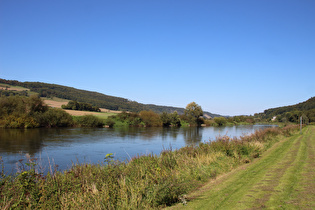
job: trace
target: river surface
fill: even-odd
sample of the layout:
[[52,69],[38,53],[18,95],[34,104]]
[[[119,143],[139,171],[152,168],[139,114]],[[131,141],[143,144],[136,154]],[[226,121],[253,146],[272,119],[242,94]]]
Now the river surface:
[[53,170],[56,165],[58,170],[65,170],[70,168],[72,164],[83,163],[103,163],[106,154],[113,153],[114,158],[124,161],[129,160],[137,155],[158,154],[164,149],[170,149],[174,150],[192,144],[196,145],[202,142],[213,141],[219,136],[237,137],[250,134],[256,130],[271,127],[268,125],[239,125],[241,126],[218,127],[204,127],[198,128],[194,127],[182,128],[118,128],[114,129],[110,128],[74,128],[52,129],[29,129],[25,130],[13,129],[0,129],[0,153],[6,174],[16,173],[22,167],[22,163],[27,163],[28,159],[36,158],[37,166],[39,172],[46,173]]

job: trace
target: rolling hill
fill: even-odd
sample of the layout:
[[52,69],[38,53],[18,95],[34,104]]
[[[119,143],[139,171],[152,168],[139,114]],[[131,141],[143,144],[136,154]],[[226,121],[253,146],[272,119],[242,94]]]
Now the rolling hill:
[[315,97],[312,97],[306,101],[299,103],[295,105],[286,106],[274,108],[268,109],[264,111],[265,116],[268,118],[270,118],[274,116],[283,114],[287,112],[300,111],[308,111],[314,109],[315,109]]
[[[22,82],[15,80],[10,80],[0,79],[0,83],[4,84],[9,85],[17,86],[29,89],[32,92],[36,92],[42,97],[47,97],[49,98],[56,97],[69,100],[75,100],[80,102],[89,103],[95,106],[107,109],[113,110],[124,111],[139,112],[143,110],[151,110],[157,113],[165,112],[170,113],[177,111],[179,115],[184,113],[184,108],[175,107],[167,106],[162,106],[151,104],[144,104],[129,100],[124,98],[112,96],[96,92],[78,89],[71,87],[64,86],[55,84],[51,84],[39,82]],[[210,117],[217,117],[221,115],[219,115],[204,111],[204,115]]]

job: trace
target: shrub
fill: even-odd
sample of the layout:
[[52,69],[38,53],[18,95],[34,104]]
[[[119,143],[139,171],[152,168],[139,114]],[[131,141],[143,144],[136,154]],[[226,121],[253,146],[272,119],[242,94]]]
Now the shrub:
[[73,120],[70,114],[66,113],[64,110],[56,108],[49,108],[47,112],[41,113],[35,113],[34,116],[36,120],[42,128],[43,127],[65,127],[72,126],[73,124]]
[[160,119],[160,116],[156,113],[152,111],[141,111],[139,114],[139,115],[141,119],[145,124],[145,125],[150,127],[151,126],[161,126],[162,123]]
[[91,115],[86,115],[78,118],[76,123],[80,126],[83,127],[103,127],[104,125],[103,121],[95,116]]
[[215,117],[214,120],[216,124],[217,122],[218,126],[224,126],[227,122],[226,118],[222,117]]
[[111,128],[114,127],[115,123],[115,120],[112,118],[107,118],[104,123],[106,125]]

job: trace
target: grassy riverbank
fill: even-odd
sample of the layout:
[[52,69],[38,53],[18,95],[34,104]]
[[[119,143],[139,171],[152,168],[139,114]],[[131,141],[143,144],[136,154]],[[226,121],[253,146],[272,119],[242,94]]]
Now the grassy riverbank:
[[[282,137],[278,143],[265,153],[263,154],[262,158],[244,167],[241,167],[234,171],[221,177],[214,181],[208,183],[204,187],[197,191],[188,195],[186,199],[191,199],[185,209],[258,209],[262,208],[275,209],[315,209],[315,155],[315,126],[310,126],[303,129],[303,135],[297,134],[290,137]],[[171,208],[183,208],[182,204]]]
[[127,209],[160,208],[179,202],[186,203],[185,194],[197,189],[210,180],[228,172],[237,167],[251,162],[262,155],[270,147],[285,136],[289,136],[297,130],[296,126],[282,128],[271,128],[256,132],[255,134],[237,139],[230,139],[224,136],[214,142],[202,143],[196,147],[188,146],[175,151],[166,150],[158,156],[153,155],[134,157],[128,163],[113,161],[110,154],[105,157],[103,163],[96,165],[87,164],[75,165],[68,171],[60,172],[52,168],[50,173],[45,176],[37,171],[38,167],[35,160],[28,160],[27,164],[22,166],[20,172],[12,176],[1,173],[0,186],[0,209],[16,208],[45,209],[49,208],[110,209]]

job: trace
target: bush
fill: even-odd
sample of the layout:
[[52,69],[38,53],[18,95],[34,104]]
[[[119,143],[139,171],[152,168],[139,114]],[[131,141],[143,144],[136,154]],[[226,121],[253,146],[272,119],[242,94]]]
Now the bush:
[[139,115],[141,119],[145,124],[145,126],[149,126],[147,127],[153,126],[158,127],[156,126],[161,126],[162,124],[162,122],[161,122],[159,114],[156,113],[152,111],[141,111],[139,114]]
[[73,124],[73,120],[71,116],[71,115],[60,109],[56,108],[50,108],[47,112],[38,115],[39,122],[42,127],[65,127],[72,126]]
[[104,124],[111,128],[114,127],[115,123],[115,120],[111,118],[107,118],[104,123],[106,123]]
[[77,118],[76,124],[82,127],[103,127],[104,125],[103,121],[95,116],[91,115],[87,115]]
[[168,114],[170,113],[163,112],[160,116],[160,121],[161,121],[163,126],[165,127],[172,126],[180,127],[181,125],[181,121],[179,116],[177,112],[175,110],[175,112]]
[[215,117],[214,120],[216,124],[217,122],[218,126],[224,126],[227,122],[226,118],[222,117]]
[[140,114],[135,113],[123,112],[116,115],[108,117],[105,123],[106,125],[111,126],[111,125],[116,127],[123,126],[141,126],[142,121],[139,115]]

